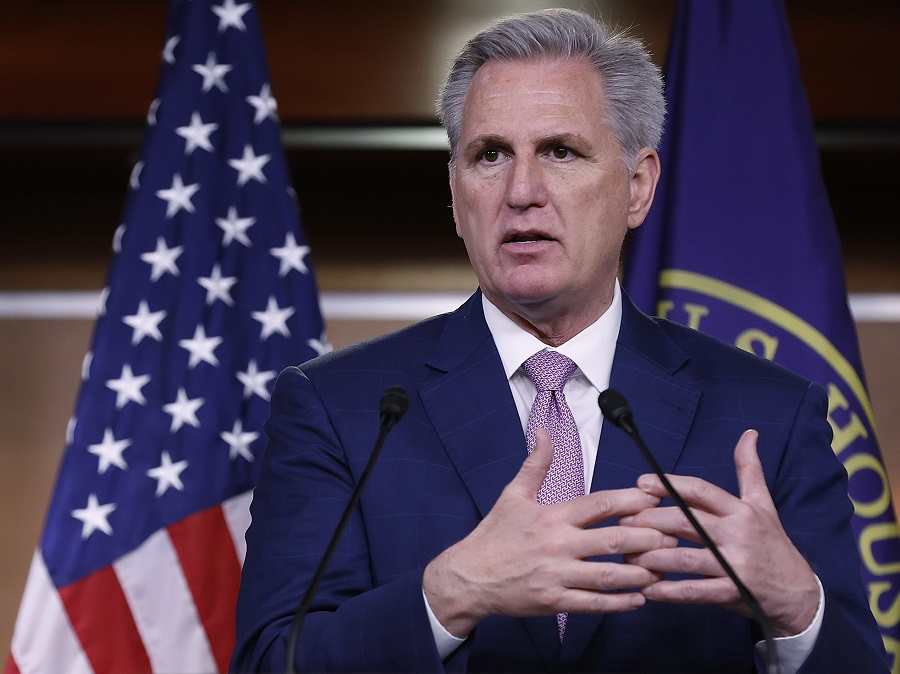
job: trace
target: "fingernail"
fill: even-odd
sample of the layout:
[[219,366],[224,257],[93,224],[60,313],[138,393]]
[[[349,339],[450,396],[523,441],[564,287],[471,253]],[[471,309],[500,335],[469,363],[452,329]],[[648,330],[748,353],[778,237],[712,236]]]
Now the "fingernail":
[[663,542],[664,546],[669,547],[677,547],[678,543],[677,537],[671,536],[666,534],[663,538]]
[[652,487],[654,481],[651,475],[643,475],[638,478],[637,484],[638,488],[646,492]]
[[627,516],[619,518],[619,523],[623,525],[630,525],[634,520],[634,516]]

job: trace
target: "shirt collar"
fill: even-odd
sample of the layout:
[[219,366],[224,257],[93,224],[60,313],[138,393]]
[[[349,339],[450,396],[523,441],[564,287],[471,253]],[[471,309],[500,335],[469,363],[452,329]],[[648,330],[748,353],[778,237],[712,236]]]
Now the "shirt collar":
[[[622,303],[620,286],[616,279],[613,299],[609,307],[596,321],[556,349],[574,361],[580,370],[594,386],[601,390],[608,385],[622,314]],[[551,348],[526,331],[505,315],[482,294],[482,302],[485,319],[497,347],[507,378],[511,379],[526,359],[545,348]]]

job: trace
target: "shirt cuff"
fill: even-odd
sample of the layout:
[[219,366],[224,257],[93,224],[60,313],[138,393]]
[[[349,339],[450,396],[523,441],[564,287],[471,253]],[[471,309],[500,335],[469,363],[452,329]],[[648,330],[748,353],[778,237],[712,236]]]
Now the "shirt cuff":
[[[796,674],[813,650],[821,628],[823,620],[825,599],[824,590],[819,578],[814,576],[819,589],[819,600],[816,613],[810,625],[802,632],[796,635],[785,637],[779,637],[774,639],[776,649],[782,674]],[[763,658],[766,647],[765,642],[761,641],[756,644],[757,653]]]
[[450,655],[465,642],[465,638],[459,638],[451,634],[439,621],[431,608],[423,588],[422,595],[437,649],[437,650],[442,661]]

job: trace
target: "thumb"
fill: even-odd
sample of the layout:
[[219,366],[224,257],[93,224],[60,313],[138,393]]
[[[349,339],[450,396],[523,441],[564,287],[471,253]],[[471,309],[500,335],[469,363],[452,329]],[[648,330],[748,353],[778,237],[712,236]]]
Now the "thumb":
[[548,431],[544,427],[536,430],[535,447],[526,459],[510,486],[514,485],[517,491],[531,499],[535,498],[545,479],[553,458],[554,450]]
[[745,501],[758,503],[760,505],[767,505],[774,509],[774,504],[771,498],[757,450],[757,444],[758,432],[754,430],[747,430],[741,436],[735,448],[734,456],[741,497]]

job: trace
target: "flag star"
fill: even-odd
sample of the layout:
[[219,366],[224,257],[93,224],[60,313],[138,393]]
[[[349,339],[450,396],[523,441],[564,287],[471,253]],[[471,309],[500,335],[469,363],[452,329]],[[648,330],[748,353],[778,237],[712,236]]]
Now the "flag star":
[[269,83],[262,85],[259,95],[255,95],[248,96],[245,100],[253,106],[255,110],[254,117],[254,124],[259,124],[267,118],[277,120],[277,101],[271,94],[271,89]]
[[214,148],[210,141],[210,135],[213,131],[217,130],[219,125],[216,123],[208,123],[204,124],[200,115],[198,112],[192,112],[190,125],[176,128],[176,133],[180,136],[186,139],[185,150],[185,154],[190,155],[198,147],[209,152],[213,152]]
[[293,233],[289,232],[286,236],[284,246],[282,247],[271,248],[269,252],[274,256],[280,260],[279,276],[284,277],[291,269],[296,270],[304,274],[308,273],[308,269],[305,264],[303,258],[310,253],[310,247],[298,245],[296,241]]
[[77,424],[77,419],[75,416],[71,416],[67,422],[66,435],[66,444],[71,445],[74,441],[74,437]]
[[135,164],[131,172],[129,179],[129,184],[132,190],[137,190],[140,186],[140,177],[145,164],[143,160],[138,160]]
[[333,346],[328,341],[324,331],[319,339],[315,339],[315,338],[307,340],[307,345],[314,349],[319,356],[330,352],[333,350]]
[[113,242],[113,249],[114,253],[121,253],[122,238],[124,235],[127,228],[126,223],[121,223],[117,228],[114,233]]
[[223,5],[213,6],[210,8],[219,18],[218,32],[225,32],[228,27],[234,27],[241,31],[245,31],[246,27],[243,21],[243,16],[252,6],[248,3],[236,5],[234,0],[225,0]]
[[203,325],[201,324],[196,326],[194,335],[192,339],[183,339],[178,342],[180,346],[190,352],[190,356],[188,368],[192,369],[198,365],[201,361],[206,362],[214,366],[218,366],[219,362],[213,351],[223,342],[223,338],[219,337],[207,337]]
[[155,126],[157,122],[157,112],[161,102],[159,98],[155,98],[151,103],[149,107],[147,117],[147,121],[150,126]]
[[248,398],[255,394],[267,401],[271,399],[267,384],[278,374],[274,371],[259,371],[255,360],[251,360],[248,365],[247,372],[237,372],[235,377],[244,385],[243,398]]
[[162,55],[165,62],[171,65],[175,63],[174,50],[182,38],[176,35],[168,39],[165,44]]
[[215,54],[211,51],[208,55],[206,64],[196,64],[192,66],[192,69],[203,77],[202,91],[205,93],[211,90],[214,86],[223,92],[227,92],[228,88],[224,81],[224,76],[232,70],[232,66],[225,64],[219,64],[216,60]]
[[250,450],[250,444],[256,440],[259,436],[259,432],[243,432],[242,423],[239,419],[234,422],[233,428],[231,432],[223,432],[219,435],[229,446],[230,450],[229,454],[231,459],[235,459],[239,455],[248,461],[252,462],[255,458]]
[[247,230],[256,223],[255,217],[239,218],[235,206],[230,206],[227,218],[217,218],[214,222],[224,231],[223,246],[227,247],[233,240],[237,240],[246,247],[250,247],[251,243],[246,234]]
[[195,412],[205,403],[205,399],[201,398],[189,400],[183,387],[178,389],[176,401],[162,406],[164,411],[172,416],[171,429],[172,434],[177,431],[186,423],[194,427],[199,428],[200,424]]
[[98,315],[102,316],[106,314],[106,305],[110,292],[109,287],[104,287],[101,291],[98,300]]
[[135,376],[129,364],[125,364],[119,379],[107,380],[106,386],[117,393],[116,409],[120,409],[125,406],[128,402],[135,402],[141,405],[146,405],[146,400],[141,390],[151,379],[150,375]]
[[250,144],[245,145],[242,158],[228,160],[228,164],[239,172],[237,182],[238,186],[242,186],[252,179],[254,179],[261,183],[266,183],[266,178],[262,171],[263,166],[270,161],[271,156],[267,154],[260,155],[256,155]]
[[180,174],[174,173],[172,185],[169,189],[158,190],[156,194],[159,198],[167,202],[166,217],[170,218],[182,209],[192,213],[196,210],[191,201],[192,196],[200,189],[200,184],[196,183],[189,185],[185,185]]
[[131,440],[125,439],[116,441],[114,437],[112,429],[108,428],[104,432],[103,440],[98,444],[93,444],[88,447],[88,451],[99,458],[98,467],[98,474],[104,474],[111,465],[113,465],[123,470],[127,470],[128,467],[122,455],[124,450],[132,444]]
[[105,504],[101,505],[95,493],[91,493],[85,508],[72,510],[71,515],[82,522],[82,531],[81,536],[82,540],[86,540],[94,531],[99,530],[108,535],[112,535],[113,532],[107,518],[118,507],[113,503]]
[[220,265],[218,263],[214,266],[210,277],[199,277],[197,282],[207,290],[206,303],[211,306],[217,300],[221,300],[231,307],[234,303],[230,293],[231,288],[237,281],[237,277],[223,277],[221,271]]
[[142,300],[139,305],[137,314],[124,316],[122,320],[133,329],[133,333],[131,343],[134,345],[138,344],[147,336],[151,337],[157,341],[162,341],[163,337],[159,329],[159,323],[166,317],[167,312],[163,310],[156,312],[150,312],[148,304],[145,300]]
[[83,359],[81,371],[82,380],[86,381],[89,377],[90,369],[92,364],[93,358],[93,351],[88,351],[85,355]]
[[262,326],[260,339],[264,340],[274,333],[277,332],[287,337],[291,336],[285,321],[296,312],[292,307],[281,309],[278,305],[274,296],[270,296],[268,300],[266,310],[261,312],[257,311],[251,313],[252,317],[256,320],[260,322]]
[[189,463],[186,459],[173,463],[168,452],[163,451],[161,457],[161,463],[158,467],[147,470],[147,475],[158,481],[155,493],[157,497],[163,495],[171,486],[179,491],[184,491],[184,486],[179,475],[188,467]]
[[164,273],[168,272],[175,276],[179,276],[179,270],[175,262],[183,251],[183,246],[178,246],[171,248],[168,247],[163,237],[159,237],[157,243],[156,249],[152,252],[144,253],[140,256],[142,260],[152,265],[151,276],[152,281],[158,280]]

